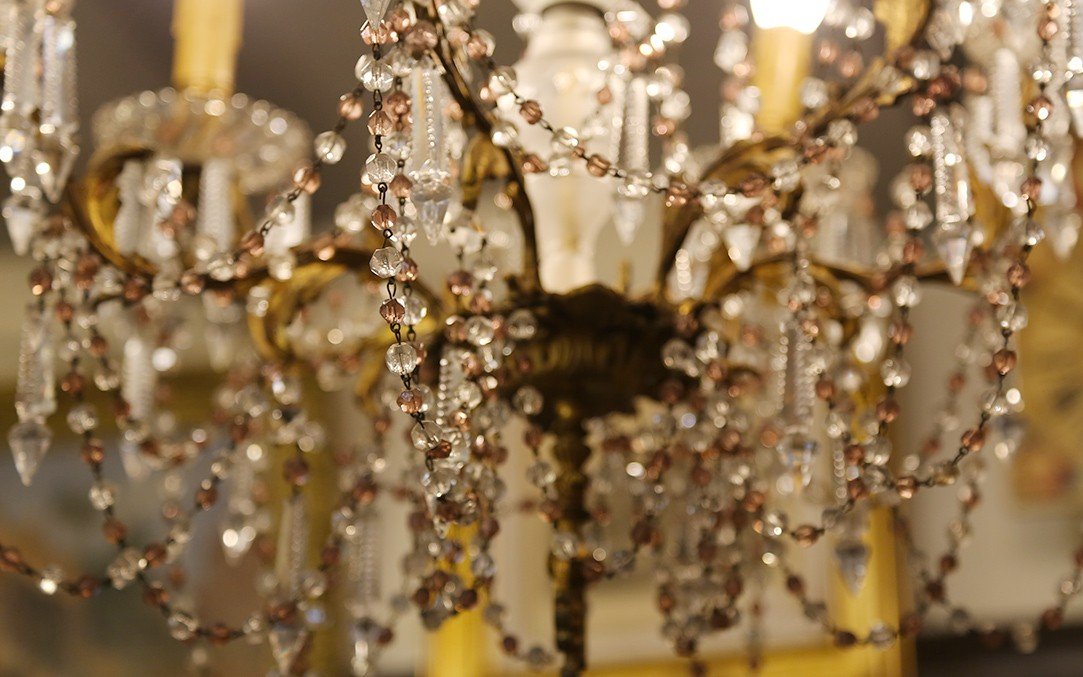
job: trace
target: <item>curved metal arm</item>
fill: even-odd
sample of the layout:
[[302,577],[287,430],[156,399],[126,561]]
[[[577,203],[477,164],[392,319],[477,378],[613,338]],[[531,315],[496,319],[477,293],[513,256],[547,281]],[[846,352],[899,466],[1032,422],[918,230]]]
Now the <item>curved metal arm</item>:
[[[861,79],[838,101],[811,112],[798,126],[809,134],[819,134],[833,121],[848,116],[856,103],[871,97],[881,108],[895,105],[904,95],[912,91],[917,83],[908,77],[900,78],[892,89],[884,90],[879,83],[890,60],[882,58],[870,65]],[[722,152],[702,174],[703,180],[737,181],[754,173],[766,173],[782,151],[798,152],[793,139],[783,136],[773,136],[744,142]],[[876,15],[886,26],[885,46],[889,59],[893,59],[900,49],[919,40],[929,14],[930,0],[878,0],[875,4]],[[663,299],[666,280],[675,264],[676,255],[683,244],[694,222],[702,216],[702,209],[692,202],[684,207],[667,209],[663,227],[663,245],[655,282],[655,297]]]

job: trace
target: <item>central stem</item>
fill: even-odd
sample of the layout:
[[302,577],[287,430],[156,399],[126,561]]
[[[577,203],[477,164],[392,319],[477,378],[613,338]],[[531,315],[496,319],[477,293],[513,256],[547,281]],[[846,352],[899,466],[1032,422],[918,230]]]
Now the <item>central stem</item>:
[[[590,456],[590,449],[585,442],[586,433],[581,418],[572,406],[558,405],[557,416],[552,429],[556,439],[553,454],[558,467],[556,486],[560,510],[556,526],[559,531],[581,536],[582,527],[589,519],[586,507],[586,493],[589,481],[583,468]],[[550,570],[555,589],[554,608],[555,635],[557,648],[565,657],[561,673],[562,677],[573,677],[582,673],[586,665],[586,583],[582,558],[561,559],[550,555]]]

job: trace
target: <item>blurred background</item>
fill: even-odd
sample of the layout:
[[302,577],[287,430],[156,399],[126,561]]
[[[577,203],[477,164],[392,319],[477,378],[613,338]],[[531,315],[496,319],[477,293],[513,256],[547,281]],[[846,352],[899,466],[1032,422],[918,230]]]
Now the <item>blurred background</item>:
[[[1057,282],[1039,280],[1026,340],[1036,350],[1024,353],[1023,390],[1026,395],[1028,370],[1044,369],[1039,387],[1055,389],[1048,410],[1027,412],[1055,435],[1032,439],[1016,456],[999,462],[989,455],[983,505],[973,518],[974,537],[964,550],[959,573],[953,577],[952,596],[974,615],[998,621],[1034,618],[1060,583],[1080,535],[1078,475],[1083,463],[1083,363],[1076,347],[1083,336],[1083,284],[1078,284],[1080,261],[1038,265],[1059,267]],[[23,578],[0,576],[0,676],[73,675],[183,675],[193,671],[193,651],[170,638],[165,624],[130,591],[82,602],[43,596]],[[353,66],[362,47],[357,32],[363,16],[357,1],[341,0],[249,0],[237,81],[238,90],[295,112],[317,131],[333,123],[338,96],[354,86]],[[90,115],[100,104],[142,90],[167,86],[171,69],[171,3],[166,0],[85,0],[77,5],[80,103],[84,118],[83,165],[89,156]],[[102,571],[113,557],[85,500],[87,481],[76,447],[59,442],[42,466],[32,490],[22,487],[8,458],[0,461],[0,533],[4,542],[19,544],[33,561],[54,562],[67,570]],[[917,645],[917,668],[920,675],[1083,675],[1083,609],[1069,609],[1069,622],[1028,656],[1009,649],[985,650],[976,640],[954,636],[949,619],[938,616]],[[671,654],[657,631],[659,621],[649,587],[634,579],[600,587],[592,598],[589,655],[602,674],[635,674],[635,665],[666,665]],[[914,318],[918,340],[911,357],[916,377],[904,394],[904,409],[915,423],[932,419],[968,302],[960,292],[931,289]],[[551,638],[543,540],[546,527],[527,518],[512,518],[500,540],[504,565],[503,597],[515,601],[510,621],[525,637]],[[229,613],[257,605],[250,572],[231,568],[224,562],[215,532],[199,532],[186,560],[190,578],[186,587],[205,617],[243,622]],[[28,262],[13,255],[6,241],[0,253],[0,315],[11,319],[0,324],[0,424],[14,423],[13,398],[21,312],[30,295],[25,284]],[[687,90],[704,112],[717,97],[721,77],[711,61],[718,35],[716,3],[697,0],[686,9],[694,30],[681,55]],[[821,646],[821,634],[786,597],[766,598],[768,654]],[[429,662],[434,646],[414,621],[406,621],[379,674],[457,674]],[[324,174],[324,188],[315,198],[316,229],[329,222],[336,204],[354,192],[364,144],[354,139],[343,163]],[[916,503],[913,515],[924,549],[936,553],[956,512],[954,496],[937,494]],[[267,674],[266,650],[240,644],[216,650],[204,674],[245,676]],[[896,145],[910,122],[907,111],[891,111],[862,131],[863,145],[890,162],[903,159]],[[482,23],[498,37],[497,62],[515,62],[521,46],[511,27],[515,4],[502,0],[482,3]],[[153,486],[131,493],[123,515],[139,541],[158,527]],[[387,509],[384,540],[385,588],[394,588],[399,549],[391,536],[401,531],[402,513]],[[610,268],[628,259],[636,272],[649,273],[650,247],[624,252],[619,245],[604,248]],[[707,115],[690,120],[687,129],[695,145],[718,141],[718,121]],[[746,638],[741,630],[702,649],[705,656],[738,655]],[[919,445],[923,429],[903,425],[901,445]],[[494,670],[501,671],[495,638],[483,638],[477,649],[492,653]],[[899,166],[880,166],[879,176],[894,176]],[[336,434],[350,435],[349,421],[338,421]],[[190,407],[197,412],[207,405],[192,395]],[[344,635],[325,640],[346,643]],[[197,649],[194,664],[205,658]]]

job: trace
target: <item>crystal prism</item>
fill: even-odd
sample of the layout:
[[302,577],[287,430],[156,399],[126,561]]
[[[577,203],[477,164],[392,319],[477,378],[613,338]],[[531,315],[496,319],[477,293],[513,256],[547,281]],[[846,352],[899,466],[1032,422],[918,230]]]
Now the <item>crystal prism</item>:
[[26,487],[30,485],[42,459],[48,450],[52,440],[52,432],[41,420],[29,420],[17,424],[11,428],[8,437],[8,441],[12,451],[16,468],[21,480]]
[[275,572],[280,593],[290,595],[296,595],[300,589],[301,576],[306,560],[309,527],[305,503],[302,497],[293,497],[284,503],[276,552]]
[[57,407],[54,388],[53,369],[53,349],[50,333],[50,324],[36,306],[31,305],[28,309],[23,325],[20,347],[15,404],[20,421],[39,420],[46,418],[55,412]]

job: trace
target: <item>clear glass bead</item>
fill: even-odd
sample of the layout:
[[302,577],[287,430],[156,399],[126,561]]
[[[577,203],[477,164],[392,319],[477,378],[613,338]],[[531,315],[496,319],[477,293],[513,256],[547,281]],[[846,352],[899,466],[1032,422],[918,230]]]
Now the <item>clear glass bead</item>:
[[404,261],[403,255],[396,247],[382,247],[374,251],[370,259],[370,269],[373,274],[382,279],[388,279],[394,277],[400,269]]
[[325,131],[317,136],[314,142],[314,147],[316,156],[325,163],[332,165],[337,164],[342,158],[346,150],[347,145],[345,139],[338,133],[331,131]]
[[369,182],[374,185],[390,183],[397,173],[398,169],[396,160],[390,155],[386,153],[375,153],[368,157],[365,164],[365,175]]
[[396,343],[388,348],[385,355],[385,362],[389,370],[393,373],[400,376],[412,373],[419,363],[419,356],[416,349],[410,343]]

